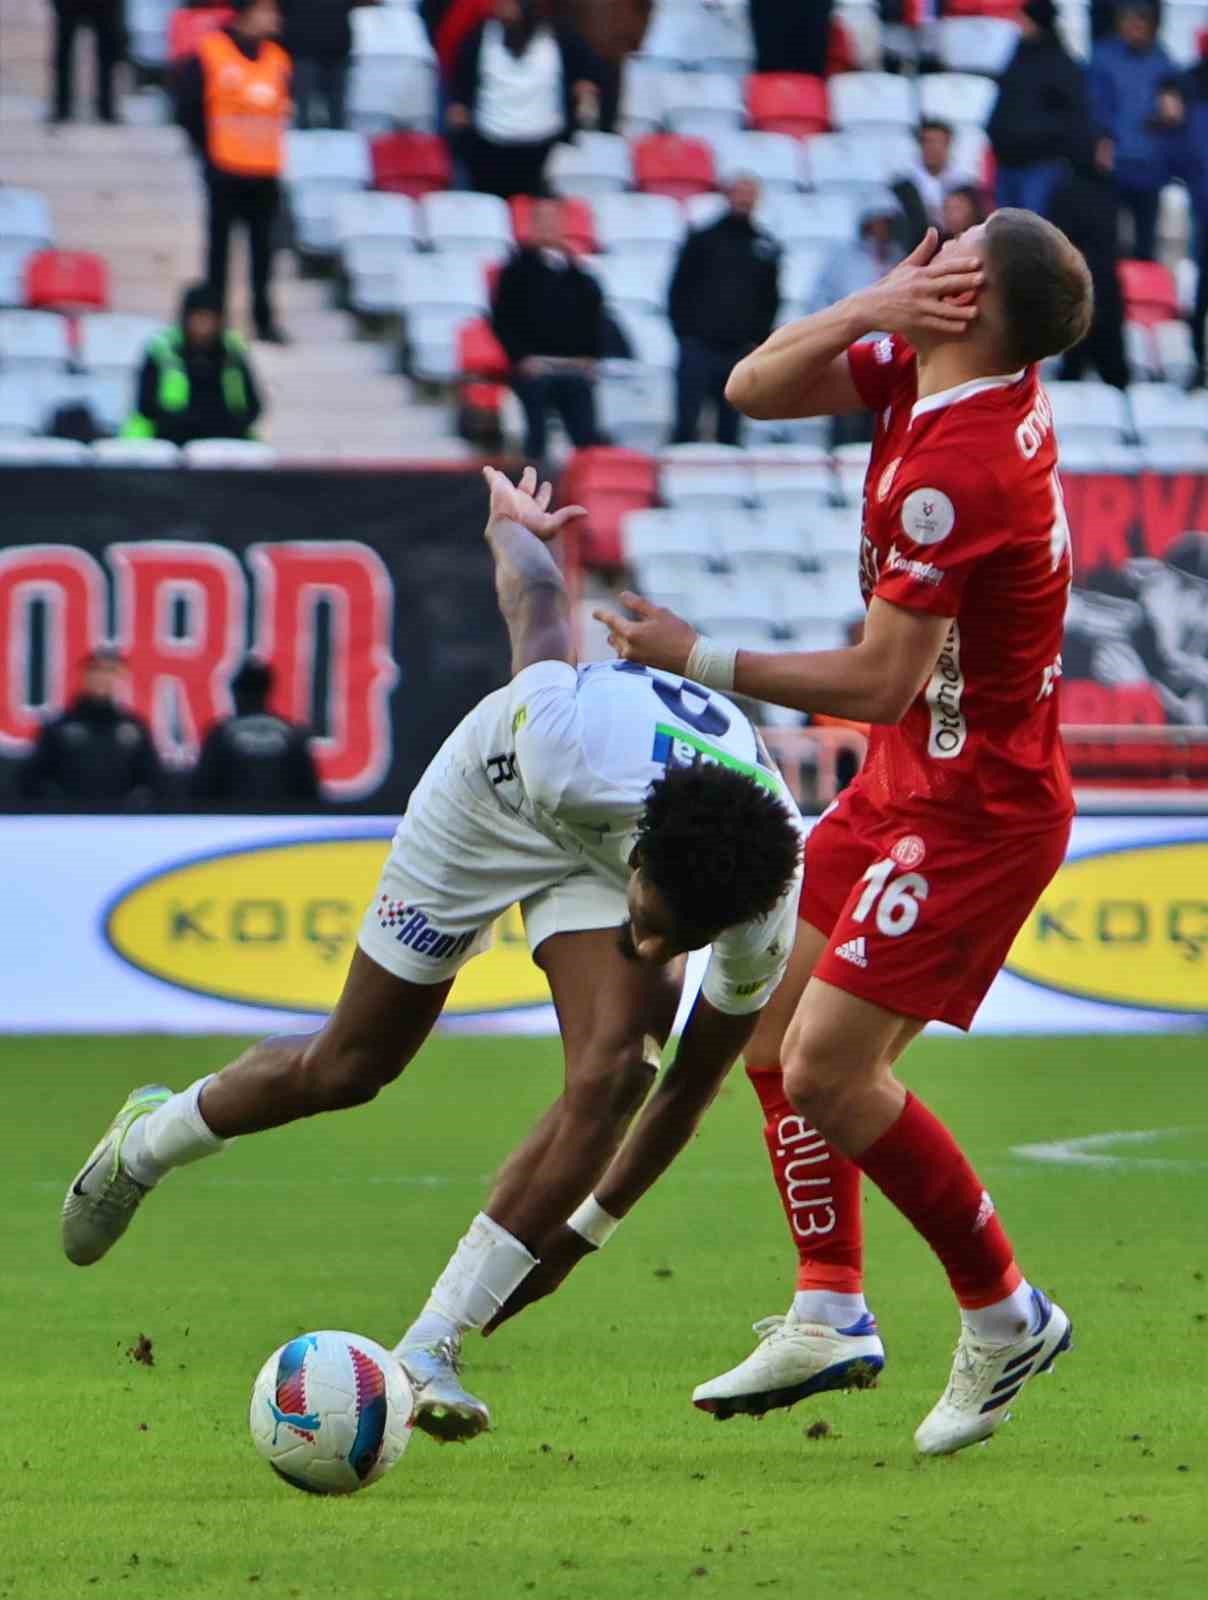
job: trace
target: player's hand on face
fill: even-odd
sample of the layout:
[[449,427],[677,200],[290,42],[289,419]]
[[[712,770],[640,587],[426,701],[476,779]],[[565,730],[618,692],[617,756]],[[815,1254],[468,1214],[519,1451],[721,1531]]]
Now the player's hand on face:
[[504,1323],[529,1304],[552,1293],[584,1257],[595,1253],[595,1247],[568,1226],[562,1224],[538,1247],[539,1262],[482,1330],[484,1337],[488,1337]]
[[490,494],[489,521],[506,520],[518,523],[543,541],[551,541],[569,523],[587,515],[586,509],[578,505],[567,506],[552,514],[548,509],[553,495],[553,488],[550,482],[539,483],[535,468],[527,466],[517,485],[513,485],[507,475],[488,465],[482,469]]
[[985,284],[983,263],[973,250],[958,245],[941,250],[936,229],[930,228],[917,248],[880,281],[861,293],[859,297],[871,329],[900,334],[911,343],[960,336],[978,316],[976,297]]
[[593,617],[608,628],[608,641],[620,658],[682,674],[697,637],[696,630],[672,611],[655,605],[632,592],[625,591],[620,598],[626,608],[637,615],[632,619],[624,617],[618,612],[607,608],[593,610]]

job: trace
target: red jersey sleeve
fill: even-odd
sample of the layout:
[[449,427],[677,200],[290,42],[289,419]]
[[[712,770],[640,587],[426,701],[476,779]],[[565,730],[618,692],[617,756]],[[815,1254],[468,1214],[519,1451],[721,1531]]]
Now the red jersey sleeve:
[[913,349],[897,335],[886,335],[874,340],[861,341],[848,347],[847,357],[850,374],[860,399],[869,411],[881,412],[892,403],[901,384],[914,375],[916,360]]
[[944,616],[956,616],[971,572],[997,550],[1005,536],[1001,501],[993,478],[979,462],[967,467],[951,452],[923,452],[899,476],[883,510],[889,542],[873,594],[903,608]]

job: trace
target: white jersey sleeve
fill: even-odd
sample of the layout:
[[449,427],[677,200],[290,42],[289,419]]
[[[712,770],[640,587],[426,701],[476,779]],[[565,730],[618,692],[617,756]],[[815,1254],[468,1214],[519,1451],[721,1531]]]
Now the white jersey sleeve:
[[800,864],[787,891],[768,915],[728,930],[714,943],[700,992],[719,1012],[732,1015],[750,1014],[763,1008],[783,978],[796,935],[802,869]]
[[526,795],[538,810],[568,823],[605,819],[617,810],[632,811],[636,802],[630,786],[617,785],[617,774],[599,770],[591,756],[597,741],[589,737],[576,668],[562,662],[547,661],[533,664],[513,678],[510,697],[511,723],[517,767]]

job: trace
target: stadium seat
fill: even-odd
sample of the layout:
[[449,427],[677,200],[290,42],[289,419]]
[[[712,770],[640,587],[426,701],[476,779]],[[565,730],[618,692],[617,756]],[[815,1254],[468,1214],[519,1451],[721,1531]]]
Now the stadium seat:
[[19,243],[32,250],[50,248],[54,241],[54,232],[49,205],[44,195],[38,191],[16,187],[2,186],[0,190],[0,241]]
[[40,398],[28,373],[0,371],[0,439],[19,438],[37,433],[42,421]]
[[420,230],[419,211],[414,201],[402,194],[359,190],[340,194],[336,200],[333,213],[335,241],[342,253],[352,244],[367,240],[390,241],[400,252],[418,249]]
[[723,186],[741,175],[755,176],[765,193],[776,192],[797,193],[800,187],[798,144],[787,135],[768,132],[733,130],[714,134],[711,139],[714,155],[714,165],[718,180]]
[[1193,315],[1198,286],[1198,268],[1195,261],[1186,257],[1176,262],[1175,271],[1178,313],[1189,318]]
[[913,136],[902,130],[867,131],[853,130],[848,132],[818,135],[801,148],[801,166],[810,188],[817,192],[843,192],[855,195],[872,188],[880,189],[908,168],[917,150]]
[[54,250],[37,251],[27,262],[25,280],[25,301],[30,308],[72,311],[87,309],[106,310],[109,300],[107,264],[100,256],[86,252]]
[[1134,384],[1129,390],[1129,401],[1134,425],[1142,446],[1147,450],[1199,443],[1208,437],[1208,396],[1201,392],[1188,396],[1172,384],[1154,383],[1150,384]]
[[117,433],[132,410],[134,395],[132,375],[128,372],[110,372],[98,373],[57,372],[40,374],[31,382],[39,417],[38,432],[49,432],[56,411],[68,407],[87,408],[103,432]]
[[680,246],[685,232],[684,213],[676,201],[663,194],[602,194],[593,203],[596,236],[601,249],[613,254],[665,256]]
[[580,557],[588,566],[614,568],[624,563],[620,525],[626,513],[652,505],[655,497],[655,464],[650,456],[640,452],[611,446],[598,446],[574,452],[567,465],[560,484],[559,504],[583,504],[589,515],[578,527]]
[[341,264],[348,288],[348,302],[353,310],[362,316],[379,317],[396,313],[400,310],[399,261],[411,252],[411,247],[406,241],[386,236],[355,238],[341,245]]
[[178,63],[196,54],[199,42],[207,34],[225,26],[234,13],[226,6],[191,9],[183,6],[172,13],[168,26],[168,52],[171,62]]
[[[728,198],[718,191],[689,196],[683,203],[682,212],[688,231],[695,232],[712,225],[724,215],[728,208]],[[766,199],[761,202],[756,214],[759,225],[766,227],[766,211],[767,203]]]
[[838,75],[829,80],[829,103],[832,126],[840,130],[853,127],[903,129],[913,129],[917,119],[913,89],[909,79],[891,74],[858,72]]
[[174,9],[174,0],[126,0],[125,17],[128,60],[137,67],[152,70],[165,68],[170,56],[169,29]]
[[428,241],[433,249],[440,253],[454,251],[485,259],[501,260],[509,254],[514,244],[512,216],[505,201],[493,195],[460,191],[449,191],[429,195],[419,204],[418,214]]
[[861,534],[861,519],[856,505],[828,506],[817,504],[809,508],[808,518],[812,556],[820,563],[836,557],[855,559],[859,553]]
[[611,359],[598,363],[596,392],[598,422],[602,431],[617,443],[635,449],[659,449],[670,432],[674,413],[673,373],[668,367],[643,365],[640,361]]
[[1199,33],[1208,23],[1208,7],[1199,0],[1169,0],[1162,8],[1160,42],[1179,66],[1192,66],[1200,59]]
[[[808,448],[815,451],[824,449],[829,431],[829,419],[812,417],[763,420],[748,419],[744,425],[743,437],[747,448],[753,451]],[[786,316],[778,325],[783,326],[785,321],[793,320],[792,316]]]
[[620,106],[620,125],[623,135],[630,141],[659,131],[662,127],[663,105],[662,90],[665,71],[658,62],[645,60],[640,57],[630,57],[624,66]]
[[100,374],[128,374],[130,378],[141,364],[150,340],[162,330],[162,323],[153,318],[129,314],[97,313],[81,317],[78,330],[78,359],[83,369]]
[[365,188],[373,178],[368,143],[360,133],[344,130],[295,130],[286,133],[285,182],[291,187],[307,184],[322,184],[345,189]]
[[25,283],[27,266],[39,247],[30,245],[20,240],[10,240],[0,237],[0,307],[19,307],[25,304]]
[[353,57],[348,90],[348,112],[352,125],[375,133],[402,126],[433,131],[436,117],[436,58],[423,23],[416,12],[403,7],[359,6],[350,13],[353,29]]
[[851,444],[837,447],[832,453],[837,499],[846,506],[859,506],[862,501],[866,476],[871,453],[871,444]]
[[1122,392],[1101,382],[1055,382],[1045,385],[1052,406],[1059,448],[1063,439],[1078,433],[1088,433],[1104,439],[1126,439],[1131,431],[1127,404]]
[[546,180],[555,193],[565,196],[577,196],[593,200],[598,196],[626,192],[632,185],[632,163],[628,143],[619,134],[585,131],[579,133],[573,143],[557,145],[552,153],[546,168]]
[[1157,368],[1166,381],[1183,386],[1190,380],[1196,369],[1191,330],[1185,321],[1172,319],[1154,325],[1152,331],[1156,346]]
[[990,116],[997,94],[997,85],[992,78],[974,73],[948,72],[922,74],[918,79],[920,115],[945,121],[955,126],[966,125],[984,127]]
[[33,437],[27,438],[5,438],[0,434],[0,466],[87,466],[93,464],[92,452],[87,444],[66,439]]
[[648,136],[637,141],[633,149],[635,178],[638,188],[644,192],[665,195],[681,200],[693,195],[712,191],[716,187],[712,151],[703,140],[667,134]]
[[801,571],[813,552],[801,524],[792,522],[779,512],[764,510],[718,517],[716,521],[722,558],[730,569],[741,576],[776,583],[784,576]]
[[818,278],[827,258],[826,248],[798,248],[786,252],[781,263],[780,285],[782,298],[782,312],[786,312],[786,321],[804,314],[804,308],[812,304]]
[[279,453],[269,445],[260,441],[221,439],[200,439],[186,444],[182,451],[185,465],[191,468],[212,469],[260,469],[276,465]]
[[419,199],[430,193],[447,189],[451,181],[452,165],[446,142],[436,134],[417,131],[402,131],[373,137],[370,147],[373,186],[377,189]]
[[795,73],[758,73],[747,78],[745,88],[748,117],[753,127],[761,131],[782,133],[797,138],[807,138],[829,128],[829,109],[826,82],[820,78]]
[[737,446],[692,443],[669,446],[661,454],[659,460],[659,486],[661,498],[669,505],[679,508],[695,507],[724,515],[726,508],[740,508],[750,505],[754,499],[754,477],[745,452]]
[[[779,446],[755,442],[752,438],[752,424],[747,422],[746,447],[751,458],[755,499],[760,508],[792,519],[799,514],[812,515],[817,507],[830,505],[835,487],[831,462],[820,446],[812,449],[793,445]],[[809,422],[822,438],[830,419],[801,419]]]
[[1119,263],[1118,272],[1128,320],[1150,325],[1170,320],[1178,315],[1178,298],[1175,280],[1169,268],[1159,263],[1139,260],[1124,260]]
[[467,318],[486,313],[489,307],[486,277],[480,260],[454,255],[414,254],[400,257],[398,264],[401,306],[407,314],[428,309],[455,311]]
[[505,382],[510,370],[510,362],[488,319],[480,317],[463,322],[458,333],[459,370],[462,377]]
[[939,54],[941,62],[950,73],[982,73],[997,77],[1003,72],[1014,52],[1020,36],[1017,25],[1005,16],[950,15],[939,22]]
[[825,249],[837,243],[850,244],[855,238],[859,196],[839,191],[791,198],[770,195],[760,210],[760,217],[788,251],[795,252],[802,249]]
[[665,316],[667,311],[669,283],[674,261],[672,253],[668,251],[661,259],[652,254],[607,256],[603,255],[584,258],[581,263],[597,280],[609,305],[619,314],[634,312]]
[[776,625],[774,591],[757,578],[745,579],[740,573],[731,576],[707,574],[697,580],[690,595],[688,620],[718,644],[765,649],[774,641]]
[[1065,439],[1060,445],[1060,464],[1062,471],[1105,473],[1116,475],[1131,475],[1144,469],[1146,457],[1138,446],[1116,439],[1100,439],[1088,434],[1074,433]]
[[91,448],[94,463],[101,466],[152,468],[175,468],[184,464],[180,448],[169,440],[116,438],[96,441]]
[[632,358],[643,366],[661,369],[670,372],[678,365],[679,347],[666,314],[650,310],[642,310],[629,306],[616,308],[616,321],[627,342]]
[[1158,381],[1161,376],[1153,325],[1130,320],[1125,323],[1123,331],[1126,360],[1132,382]]
[[641,59],[701,72],[713,71],[740,77],[748,70],[755,54],[745,7],[724,6],[707,9],[699,5],[687,6],[664,1],[655,10],[641,47]]
[[807,631],[812,622],[819,621],[844,624],[862,617],[864,609],[858,578],[858,541],[853,540],[851,549],[838,556],[819,560],[815,571],[798,579],[785,578],[780,589],[780,615],[785,624],[797,635]]
[[716,542],[708,530],[708,525],[699,515],[677,508],[667,509],[643,509],[626,513],[621,524],[623,560],[630,567],[639,568],[656,561],[667,567],[686,567],[695,574],[707,568],[717,555]]
[[25,373],[63,369],[71,356],[71,330],[67,319],[55,312],[26,310],[0,311],[0,367],[6,372],[21,371]]
[[732,77],[722,74],[687,73],[668,77],[663,86],[663,118],[671,133],[687,137],[711,138],[715,133],[740,129],[744,120],[744,103],[740,84]]
[[[561,226],[568,248],[576,254],[595,254],[597,249],[593,208],[583,197],[569,196],[561,199]],[[532,197],[515,195],[508,203],[516,243],[523,246],[531,242]]]

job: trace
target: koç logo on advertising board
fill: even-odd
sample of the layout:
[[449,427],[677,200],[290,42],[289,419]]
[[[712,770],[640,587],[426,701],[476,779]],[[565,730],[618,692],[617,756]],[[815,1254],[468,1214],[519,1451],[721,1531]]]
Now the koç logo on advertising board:
[[1015,942],[1006,969],[1020,977],[1063,993],[1111,1004],[1175,1012],[1208,1014],[1208,838],[1149,843],[1070,858],[1058,873]]
[[[126,888],[109,907],[103,931],[115,952],[138,970],[188,991],[248,1005],[320,1013],[329,1011],[337,1000],[365,909],[373,897],[389,843],[387,837],[312,838],[263,845],[180,862]],[[543,974],[531,961],[518,909],[514,908],[496,926],[494,948],[468,963],[455,982],[448,1009],[455,1012],[480,1012],[548,1002],[549,992]]]

